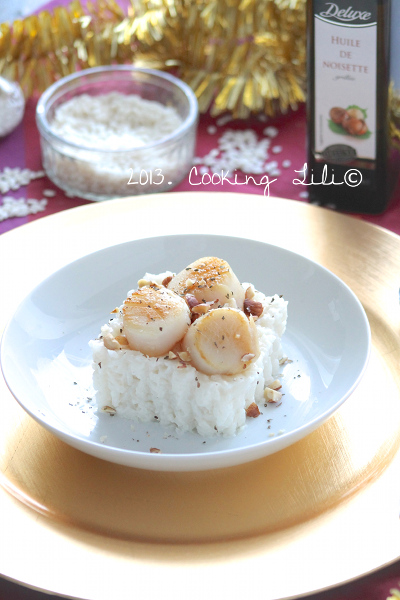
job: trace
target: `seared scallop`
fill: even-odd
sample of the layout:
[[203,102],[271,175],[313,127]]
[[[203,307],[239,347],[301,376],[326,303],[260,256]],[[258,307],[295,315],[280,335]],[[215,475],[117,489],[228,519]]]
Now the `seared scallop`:
[[125,301],[122,308],[123,320],[123,332],[127,339],[131,349],[139,351],[148,356],[162,356],[172,349],[177,342],[183,338],[191,322],[189,308],[185,300],[177,294],[163,286],[143,286],[131,294]]
[[223,306],[226,304],[242,309],[245,295],[245,293],[238,279],[228,263],[224,260],[214,257],[205,257],[197,260],[189,265],[179,273],[173,277],[167,287],[182,296],[189,295],[193,295],[201,303],[215,301],[217,306]]
[[257,330],[252,317],[248,318],[242,311],[233,308],[221,307],[210,311],[193,322],[187,331],[183,341],[183,349],[190,354],[192,365],[202,372],[209,375],[218,374],[233,375],[243,372],[252,361],[257,359],[259,355],[259,348]]

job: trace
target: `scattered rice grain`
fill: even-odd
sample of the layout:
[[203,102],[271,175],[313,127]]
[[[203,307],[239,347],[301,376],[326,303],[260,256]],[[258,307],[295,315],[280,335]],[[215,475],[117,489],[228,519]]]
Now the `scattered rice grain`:
[[279,132],[277,128],[272,126],[269,126],[263,130],[263,134],[271,138],[275,138],[278,134]]
[[46,176],[44,171],[33,171],[27,168],[22,169],[18,167],[15,168],[5,167],[3,171],[0,171],[0,193],[5,194],[11,190],[16,191],[22,186],[28,185],[32,180]]
[[209,167],[213,173],[229,172],[232,174],[235,170],[240,170],[245,173],[260,174],[265,173],[265,162],[268,158],[268,151],[270,142],[266,137],[259,141],[256,132],[250,129],[242,130],[235,130],[227,129],[221,136],[218,141],[218,147],[211,150],[207,155],[202,158],[203,165]]
[[9,218],[18,217],[24,217],[30,214],[36,214],[39,212],[44,211],[47,205],[47,200],[44,198],[40,200],[30,198],[28,199],[21,198],[20,200],[10,196],[5,196],[3,199],[3,203],[0,207],[0,221],[3,221]]
[[232,116],[227,114],[219,118],[216,122],[218,126],[223,126],[225,125],[232,120]]

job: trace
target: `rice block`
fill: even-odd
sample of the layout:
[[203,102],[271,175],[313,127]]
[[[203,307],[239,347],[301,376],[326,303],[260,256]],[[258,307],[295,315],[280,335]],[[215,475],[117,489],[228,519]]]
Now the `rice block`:
[[[284,355],[281,341],[287,323],[287,302],[279,295],[267,296],[253,288],[254,292],[253,300],[262,304],[263,312],[255,321],[260,351],[258,358],[250,363],[244,371],[234,375],[208,375],[197,370],[189,361],[181,360],[179,356],[170,352],[164,356],[150,357],[129,348],[110,350],[103,344],[104,337],[110,334],[114,337],[120,335],[123,325],[122,306],[102,328],[98,338],[90,341],[93,359],[93,383],[95,390],[95,400],[99,409],[115,410],[118,415],[136,421],[148,422],[156,420],[163,426],[175,425],[182,432],[193,431],[203,436],[233,436],[246,424],[246,409],[253,403],[264,404],[264,389],[278,377],[280,370],[280,361]],[[146,274],[152,281],[161,281],[168,273],[157,276]],[[244,291],[252,284],[243,283]]]

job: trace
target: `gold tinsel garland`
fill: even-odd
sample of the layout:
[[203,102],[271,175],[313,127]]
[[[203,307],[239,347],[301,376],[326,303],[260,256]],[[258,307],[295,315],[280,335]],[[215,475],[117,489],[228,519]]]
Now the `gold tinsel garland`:
[[[264,112],[269,115],[286,111],[305,101],[306,73],[306,45],[305,0],[133,0],[126,10],[115,0],[99,0],[82,5],[79,0],[73,0],[67,7],[60,6],[9,24],[0,24],[0,75],[19,82],[26,97],[41,92],[57,79],[81,69],[102,65],[130,63],[138,66],[172,71],[191,86],[197,96],[201,113],[208,110],[215,116],[229,111],[234,117],[245,118],[254,113]],[[391,131],[394,137],[400,140],[400,92],[391,93]]]
[[75,0],[66,7],[59,7],[7,24],[0,25],[0,74],[20,83],[26,97],[44,90],[56,79],[84,68],[117,63],[131,63],[138,66],[155,68],[174,72],[191,86],[197,96],[201,112],[211,111],[214,116],[228,111],[236,117],[244,118],[253,113],[264,112],[270,115],[296,107],[305,100],[305,0],[133,0],[126,12],[115,0],[99,0],[95,3],[89,1],[84,9],[79,0]]
[[389,122],[390,126],[390,135],[394,144],[399,151],[400,149],[400,90],[396,90],[396,93],[393,89],[392,84],[389,91],[390,111],[390,118]]

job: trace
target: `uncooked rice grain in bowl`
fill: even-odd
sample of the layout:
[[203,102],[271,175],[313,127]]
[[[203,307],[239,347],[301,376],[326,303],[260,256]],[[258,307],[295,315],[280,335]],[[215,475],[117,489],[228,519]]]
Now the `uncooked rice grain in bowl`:
[[38,102],[36,118],[41,138],[43,165],[49,178],[68,194],[92,200],[104,200],[122,196],[168,191],[177,185],[185,176],[192,166],[195,147],[198,117],[198,107],[195,95],[187,85],[171,75],[157,71],[122,65],[89,69],[64,77],[44,92]]

